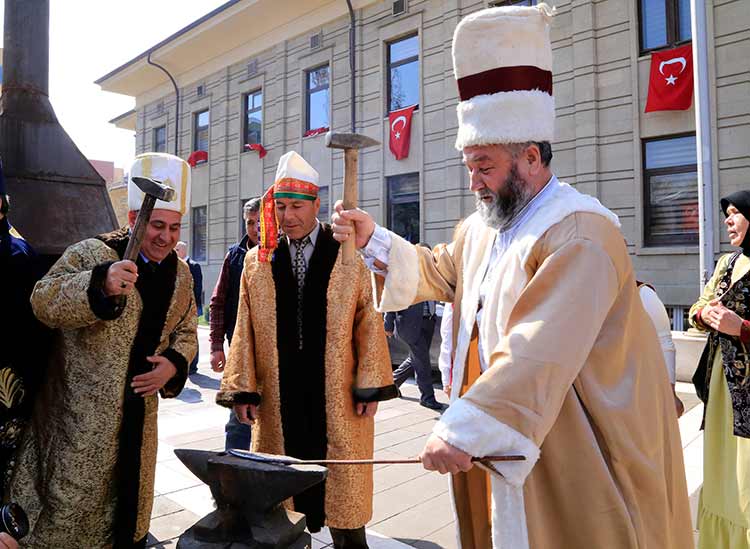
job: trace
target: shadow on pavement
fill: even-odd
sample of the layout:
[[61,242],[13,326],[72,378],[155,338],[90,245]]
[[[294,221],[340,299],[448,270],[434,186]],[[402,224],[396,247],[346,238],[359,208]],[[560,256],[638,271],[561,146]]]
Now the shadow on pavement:
[[189,376],[191,382],[199,387],[206,389],[213,389],[218,390],[220,387],[220,380],[200,373],[196,373]]
[[199,390],[188,387],[184,387],[176,399],[189,403],[195,403],[202,402],[202,396]]
[[424,540],[419,540],[407,538],[393,538],[402,543],[421,549],[444,549],[443,546],[430,541]]

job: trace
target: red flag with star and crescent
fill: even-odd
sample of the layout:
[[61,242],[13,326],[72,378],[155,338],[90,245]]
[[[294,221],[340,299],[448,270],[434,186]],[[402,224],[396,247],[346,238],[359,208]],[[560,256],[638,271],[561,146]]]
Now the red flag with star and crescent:
[[645,112],[668,110],[686,110],[691,107],[693,92],[693,74],[692,45],[688,44],[671,50],[652,53],[652,55],[648,94]]
[[410,144],[410,131],[412,116],[416,106],[413,106],[389,113],[390,133],[389,147],[396,159],[399,160],[408,157]]

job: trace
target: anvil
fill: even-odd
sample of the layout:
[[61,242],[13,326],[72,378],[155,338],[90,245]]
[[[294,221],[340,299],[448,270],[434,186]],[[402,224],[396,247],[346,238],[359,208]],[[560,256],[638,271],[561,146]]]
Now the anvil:
[[177,549],[201,548],[206,549],[274,549],[304,547],[309,543],[309,535],[304,532],[306,523],[304,515],[285,509],[282,502],[325,480],[328,471],[325,467],[313,465],[285,465],[252,461],[233,456],[228,453],[186,449],[176,449],[175,453],[191,472],[210,487],[217,509],[201,519],[180,537]]

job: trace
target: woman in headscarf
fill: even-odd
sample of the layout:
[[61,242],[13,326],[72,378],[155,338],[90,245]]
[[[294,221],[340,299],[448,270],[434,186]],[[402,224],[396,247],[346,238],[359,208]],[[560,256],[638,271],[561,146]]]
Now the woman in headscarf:
[[698,395],[705,404],[704,429],[704,480],[698,510],[699,549],[731,549],[750,548],[750,359],[746,350],[750,344],[750,240],[748,233],[750,214],[750,191],[740,191],[723,198],[721,203],[730,242],[738,251],[723,255],[719,260],[712,278],[705,287],[703,294],[690,310],[690,319],[693,326],[708,333],[708,341],[693,379]]

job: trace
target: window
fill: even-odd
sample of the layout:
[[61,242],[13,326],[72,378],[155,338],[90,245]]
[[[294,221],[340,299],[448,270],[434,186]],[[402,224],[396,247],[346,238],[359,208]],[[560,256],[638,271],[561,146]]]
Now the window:
[[322,222],[326,223],[330,223],[330,219],[329,196],[329,186],[323,186],[319,188],[318,196],[320,200],[320,209],[318,215],[318,219]]
[[387,188],[388,198],[387,202],[388,212],[388,227],[394,232],[414,244],[418,243],[420,238],[419,186],[419,177],[417,173],[387,177]]
[[644,141],[645,225],[645,245],[665,245],[698,244],[698,185],[695,135],[678,137],[657,139]]
[[209,110],[205,110],[194,114],[194,136],[193,151],[203,150],[204,151],[208,151],[209,145]]
[[191,257],[196,261],[206,261],[207,235],[207,210],[206,206],[201,206],[192,208],[192,218],[191,222],[192,236],[192,250]]
[[537,0],[497,0],[489,3],[489,7],[512,6],[534,6],[537,4]]
[[388,103],[390,112],[409,106],[418,104],[419,100],[419,44],[417,34],[395,41],[388,44]]
[[306,73],[306,131],[329,127],[329,67],[327,65],[311,70]]
[[245,139],[244,144],[262,144],[262,99],[263,95],[261,89],[245,96]]
[[641,51],[647,51],[665,47],[670,47],[691,40],[691,19],[690,0],[639,0],[640,18]]
[[152,146],[153,152],[166,152],[166,126],[160,126],[153,129],[153,137]]

